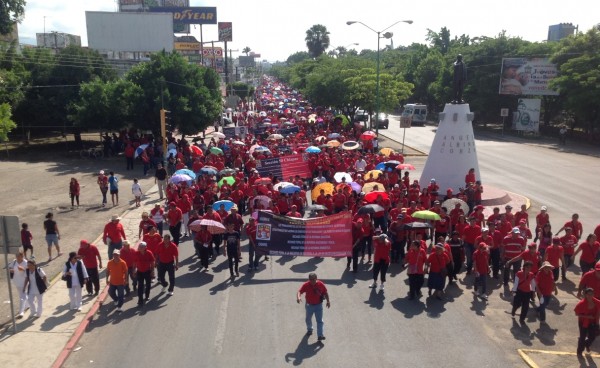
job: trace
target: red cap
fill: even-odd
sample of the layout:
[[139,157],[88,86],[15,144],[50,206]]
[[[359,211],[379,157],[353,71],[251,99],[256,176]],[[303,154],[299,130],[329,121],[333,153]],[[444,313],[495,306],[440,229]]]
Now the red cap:
[[553,237],[552,242],[555,243],[561,243],[561,241],[559,237]]
[[176,203],[173,201],[172,200],[169,204],[169,206],[176,206]]
[[86,240],[81,240],[80,243],[80,245],[87,245],[90,243]]

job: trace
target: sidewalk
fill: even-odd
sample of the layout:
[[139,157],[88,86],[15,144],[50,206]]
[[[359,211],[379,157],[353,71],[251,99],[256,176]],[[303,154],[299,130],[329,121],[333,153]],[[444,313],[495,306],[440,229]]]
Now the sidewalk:
[[[17,322],[17,331],[15,335],[11,323],[6,325],[4,330],[0,335],[0,367],[18,366],[24,368],[35,368],[55,366],[59,367],[68,355],[61,354],[65,348],[74,349],[77,341],[85,331],[87,324],[81,322],[91,320],[98,309],[99,303],[107,297],[107,292],[104,281],[105,269],[102,268],[100,278],[102,291],[98,297],[89,297],[84,293],[82,311],[78,312],[69,310],[69,303],[68,290],[65,283],[61,281],[60,275],[49,281],[51,285],[44,294],[43,311],[42,316],[37,319],[31,317],[29,311],[25,312],[25,317]],[[142,212],[151,210],[155,203],[159,203],[157,187],[155,184],[147,193],[140,207],[126,210],[120,217],[128,239],[134,246],[138,241],[138,227]],[[107,246],[102,243],[101,236],[92,243],[97,246],[104,259],[107,252]],[[135,308],[135,301],[126,300],[125,308]]]

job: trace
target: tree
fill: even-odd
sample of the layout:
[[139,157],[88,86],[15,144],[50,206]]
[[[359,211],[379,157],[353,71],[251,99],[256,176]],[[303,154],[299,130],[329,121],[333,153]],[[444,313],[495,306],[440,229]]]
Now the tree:
[[247,55],[251,52],[251,48],[247,46],[243,48],[242,52],[247,56],[249,56]]
[[16,124],[11,118],[12,114],[11,113],[11,109],[10,105],[6,103],[2,103],[0,106],[0,142],[4,142],[8,140],[8,134],[12,129],[16,128]]
[[227,87],[228,90],[232,90],[234,95],[236,95],[242,99],[246,99],[248,96],[252,95],[254,91],[254,87],[250,85],[243,82],[233,82],[235,83],[230,83]]
[[328,48],[330,43],[329,34],[325,26],[318,24],[313,26],[306,31],[306,35],[305,39],[308,50],[310,56],[314,58],[318,57],[324,53]]
[[20,21],[21,17],[24,15],[26,0],[2,0],[0,3],[0,35],[4,35],[9,34],[13,31],[13,27],[15,23]]
[[306,52],[302,51],[293,54],[288,57],[286,61],[287,65],[291,65],[297,63],[299,63],[305,60],[310,59],[310,54]]

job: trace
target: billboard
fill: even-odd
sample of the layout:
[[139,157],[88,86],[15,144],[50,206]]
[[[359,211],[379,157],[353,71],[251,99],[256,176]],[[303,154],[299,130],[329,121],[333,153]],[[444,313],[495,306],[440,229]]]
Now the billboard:
[[[145,12],[150,11],[150,7],[189,7],[189,0],[118,0],[120,12]],[[189,25],[178,23],[173,23],[173,33],[190,33]]]
[[232,40],[232,22],[219,22],[218,25],[218,40],[221,42],[231,42]]
[[205,67],[215,69],[219,73],[224,73],[224,64],[223,49],[220,47],[204,47],[202,50],[203,59],[203,64]]
[[169,12],[173,14],[173,24],[217,24],[217,11],[216,7],[151,7],[150,12]]
[[255,67],[255,63],[254,58],[253,56],[239,56],[239,66],[242,67]]
[[549,82],[558,75],[556,65],[551,63],[548,58],[504,58],[502,62],[501,76],[500,81],[499,94],[514,95],[558,95],[559,93],[549,88]]
[[96,50],[139,52],[156,52],[164,50],[169,52],[173,51],[173,25],[171,13],[128,13],[100,12],[86,11],[86,24],[89,48]]
[[540,115],[541,99],[519,99],[518,104],[517,111],[513,113],[513,128],[516,130],[522,131],[539,132],[539,119]]

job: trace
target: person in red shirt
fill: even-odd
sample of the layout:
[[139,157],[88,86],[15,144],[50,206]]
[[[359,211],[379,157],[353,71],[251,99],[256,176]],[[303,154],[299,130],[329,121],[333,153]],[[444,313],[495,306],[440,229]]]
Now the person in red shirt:
[[126,159],[126,170],[133,170],[135,149],[130,143],[128,143],[124,151],[124,155]]
[[520,236],[520,231],[518,227],[512,228],[511,234],[505,237],[502,242],[502,248],[503,258],[506,263],[503,273],[503,284],[507,286],[510,276],[510,267],[512,264],[512,270],[513,276],[517,273],[521,265],[520,260],[509,264],[508,262],[519,255],[525,250],[526,246],[526,240]]
[[78,250],[78,254],[82,260],[85,267],[86,267],[88,274],[88,279],[85,286],[88,294],[90,296],[94,294],[98,295],[100,287],[99,278],[99,268],[102,269],[102,259],[97,247],[85,240],[80,240],[80,247]]
[[383,232],[378,227],[372,239],[374,250],[373,277],[373,283],[368,287],[375,289],[377,286],[377,280],[380,273],[380,277],[381,281],[380,290],[384,291],[384,284],[386,280],[386,273],[390,263],[391,243],[386,235],[381,233]]
[[471,167],[465,177],[465,184],[467,185],[470,183],[474,183],[476,182],[475,169]]
[[536,237],[533,241],[537,241],[538,237],[538,235],[544,226],[546,224],[550,224],[549,215],[547,212],[547,208],[546,206],[542,206],[540,211],[541,212],[536,215],[536,227],[535,229]]
[[[448,235],[450,231],[450,219],[447,213],[447,207],[440,207],[438,213],[441,219],[435,221],[435,238],[441,236],[445,239]],[[432,210],[436,208],[435,206]]]
[[578,253],[582,253],[580,257],[580,265],[582,273],[583,274],[590,270],[594,267],[598,253],[600,249],[600,245],[595,234],[589,234],[584,242],[580,243],[580,244],[573,256],[573,260]]
[[562,272],[562,276],[563,282],[566,278],[566,271],[573,263],[574,259],[573,255],[574,255],[578,240],[577,237],[572,234],[572,229],[568,228],[567,227],[565,236],[560,238],[561,243],[564,249],[565,269],[566,270]]
[[[215,256],[220,254],[220,245],[222,242],[222,238],[220,234],[212,234],[212,240],[209,247],[209,253]],[[216,221],[222,224],[222,218],[218,213],[214,211],[211,205],[208,205],[205,210],[205,215],[201,218]],[[213,251],[216,252],[217,253],[213,253]]]
[[108,256],[109,260],[112,259],[112,256],[115,249],[121,249],[123,240],[126,240],[126,236],[122,225],[120,222],[120,217],[117,215],[113,215],[110,222],[105,225],[103,233],[103,242],[108,245]]
[[196,232],[194,239],[194,245],[196,249],[196,254],[199,260],[201,265],[204,269],[204,271],[208,271],[210,252],[210,245],[212,241],[212,234],[208,231],[207,226],[203,225],[198,232]]
[[[188,230],[187,225],[189,221],[189,213],[192,208],[192,202],[187,194],[183,194],[180,199],[178,199],[176,203],[176,207],[181,211],[182,215],[181,223],[180,228],[180,233],[183,229],[184,236],[188,237],[188,233],[192,233]],[[174,237],[175,243],[179,245],[179,240]]]
[[166,217],[169,227],[169,231],[174,242],[177,246],[179,244],[181,233],[181,228],[183,219],[183,215],[182,210],[177,207],[176,203],[172,201],[169,204],[168,212],[166,213]]
[[153,253],[147,250],[147,243],[142,241],[138,245],[138,249],[134,260],[135,276],[137,281],[138,303],[138,307],[143,307],[146,301],[148,301],[151,287],[151,281],[154,275],[154,270],[156,261]]
[[314,313],[317,324],[317,329],[318,341],[325,340],[323,325],[323,308],[322,303],[325,299],[327,308],[330,308],[330,298],[326,286],[317,277],[316,273],[310,273],[308,281],[302,284],[302,285],[297,292],[297,303],[300,303],[302,294],[306,294],[306,302],[305,306],[306,312],[305,320],[307,328],[307,337],[313,334],[312,317]]
[[583,289],[589,288],[593,288],[596,298],[600,298],[600,262],[598,262],[591,271],[586,272],[582,277],[579,283],[577,297],[581,299],[581,294]]
[[479,242],[477,250],[473,253],[474,271],[475,281],[474,286],[474,290],[475,294],[483,299],[487,299],[487,278],[489,271],[489,263],[490,255],[488,247],[485,242]]
[[472,268],[473,266],[472,255],[475,249],[475,244],[477,237],[481,235],[481,227],[477,223],[477,219],[474,217],[469,217],[469,224],[464,229],[462,238],[463,238],[464,249],[465,249],[467,275],[471,274]]
[[565,265],[564,254],[564,249],[561,244],[560,238],[554,237],[552,241],[552,246],[547,248],[543,260],[544,262],[548,261],[554,268],[553,270],[554,280],[557,281],[559,276],[559,268],[561,264],[563,269],[566,269]]
[[576,212],[572,216],[571,221],[566,222],[561,229],[558,230],[556,234],[557,235],[562,231],[569,227],[573,230],[573,235],[575,235],[579,241],[579,239],[581,239],[583,233],[582,224],[579,220],[579,216]]
[[233,224],[234,228],[234,230],[240,233],[244,224],[243,218],[242,217],[238,212],[238,207],[234,204],[230,210],[230,213],[223,219],[223,223],[226,227],[229,224]]
[[430,297],[432,294],[432,290],[435,290],[434,296],[439,300],[442,300],[442,296],[447,272],[447,264],[450,263],[450,259],[446,253],[443,244],[437,243],[434,248],[435,249],[428,257],[426,263],[426,268],[425,273],[429,273],[428,283],[429,293]]
[[[175,271],[178,270],[179,265],[178,254],[178,247],[171,239],[170,235],[166,234],[163,237],[163,242],[158,247],[156,256],[158,263],[157,267],[158,269],[158,279],[162,287],[161,293],[166,291],[168,285],[168,295],[172,296],[173,294],[175,283]],[[165,278],[165,274],[168,273],[169,279],[168,284]]]
[[157,227],[157,225],[149,216],[148,212],[143,212],[142,215],[142,219],[140,222],[139,227],[138,238],[142,240],[142,236],[147,234],[149,232],[149,228],[152,227]]
[[594,295],[594,290],[590,288],[585,290],[585,297],[576,306],[574,310],[578,318],[579,336],[577,350],[577,355],[581,357],[584,349],[585,348],[589,353],[591,344],[593,343],[596,337],[596,333],[598,326],[598,321],[600,317],[600,301]]
[[521,254],[507,262],[507,266],[510,267],[510,265],[516,262],[523,261],[528,261],[532,263],[531,272],[537,275],[541,262],[542,258],[539,252],[536,248],[537,247],[536,243],[530,243],[528,246],[528,250],[521,252]]
[[539,316],[540,322],[545,322],[546,318],[546,308],[552,298],[553,293],[556,295],[558,292],[553,276],[552,272],[551,272],[554,268],[550,262],[544,262],[536,276],[536,283],[537,287],[536,291],[540,303],[536,310]]
[[121,259],[127,264],[128,274],[125,285],[125,295],[128,296],[131,291],[130,287],[129,278],[131,278],[133,285],[133,290],[136,291],[137,286],[137,282],[135,278],[134,265],[136,254],[136,250],[131,248],[129,241],[125,240],[123,242],[123,246],[121,249]]
[[515,215],[515,223],[519,223],[523,220],[525,220],[526,227],[528,228],[530,227],[529,220],[529,215],[527,212],[527,206],[528,205],[524,204],[520,206],[520,211],[516,212]]
[[536,289],[536,283],[534,274],[531,271],[531,262],[524,262],[522,270],[516,273],[512,290],[514,296],[511,314],[514,318],[516,313],[517,309],[521,308],[520,322],[524,324],[529,308],[530,293]]
[[256,243],[256,236],[257,228],[255,220],[253,217],[249,217],[249,223],[244,226],[244,230],[249,242],[248,246],[249,256],[249,266],[248,271],[257,271],[259,266],[260,255],[256,253],[257,248]]
[[291,211],[286,214],[286,216],[291,217],[297,218],[301,218],[303,217],[301,213],[299,211],[298,213],[297,207],[298,209],[297,205],[292,205],[291,207]]

